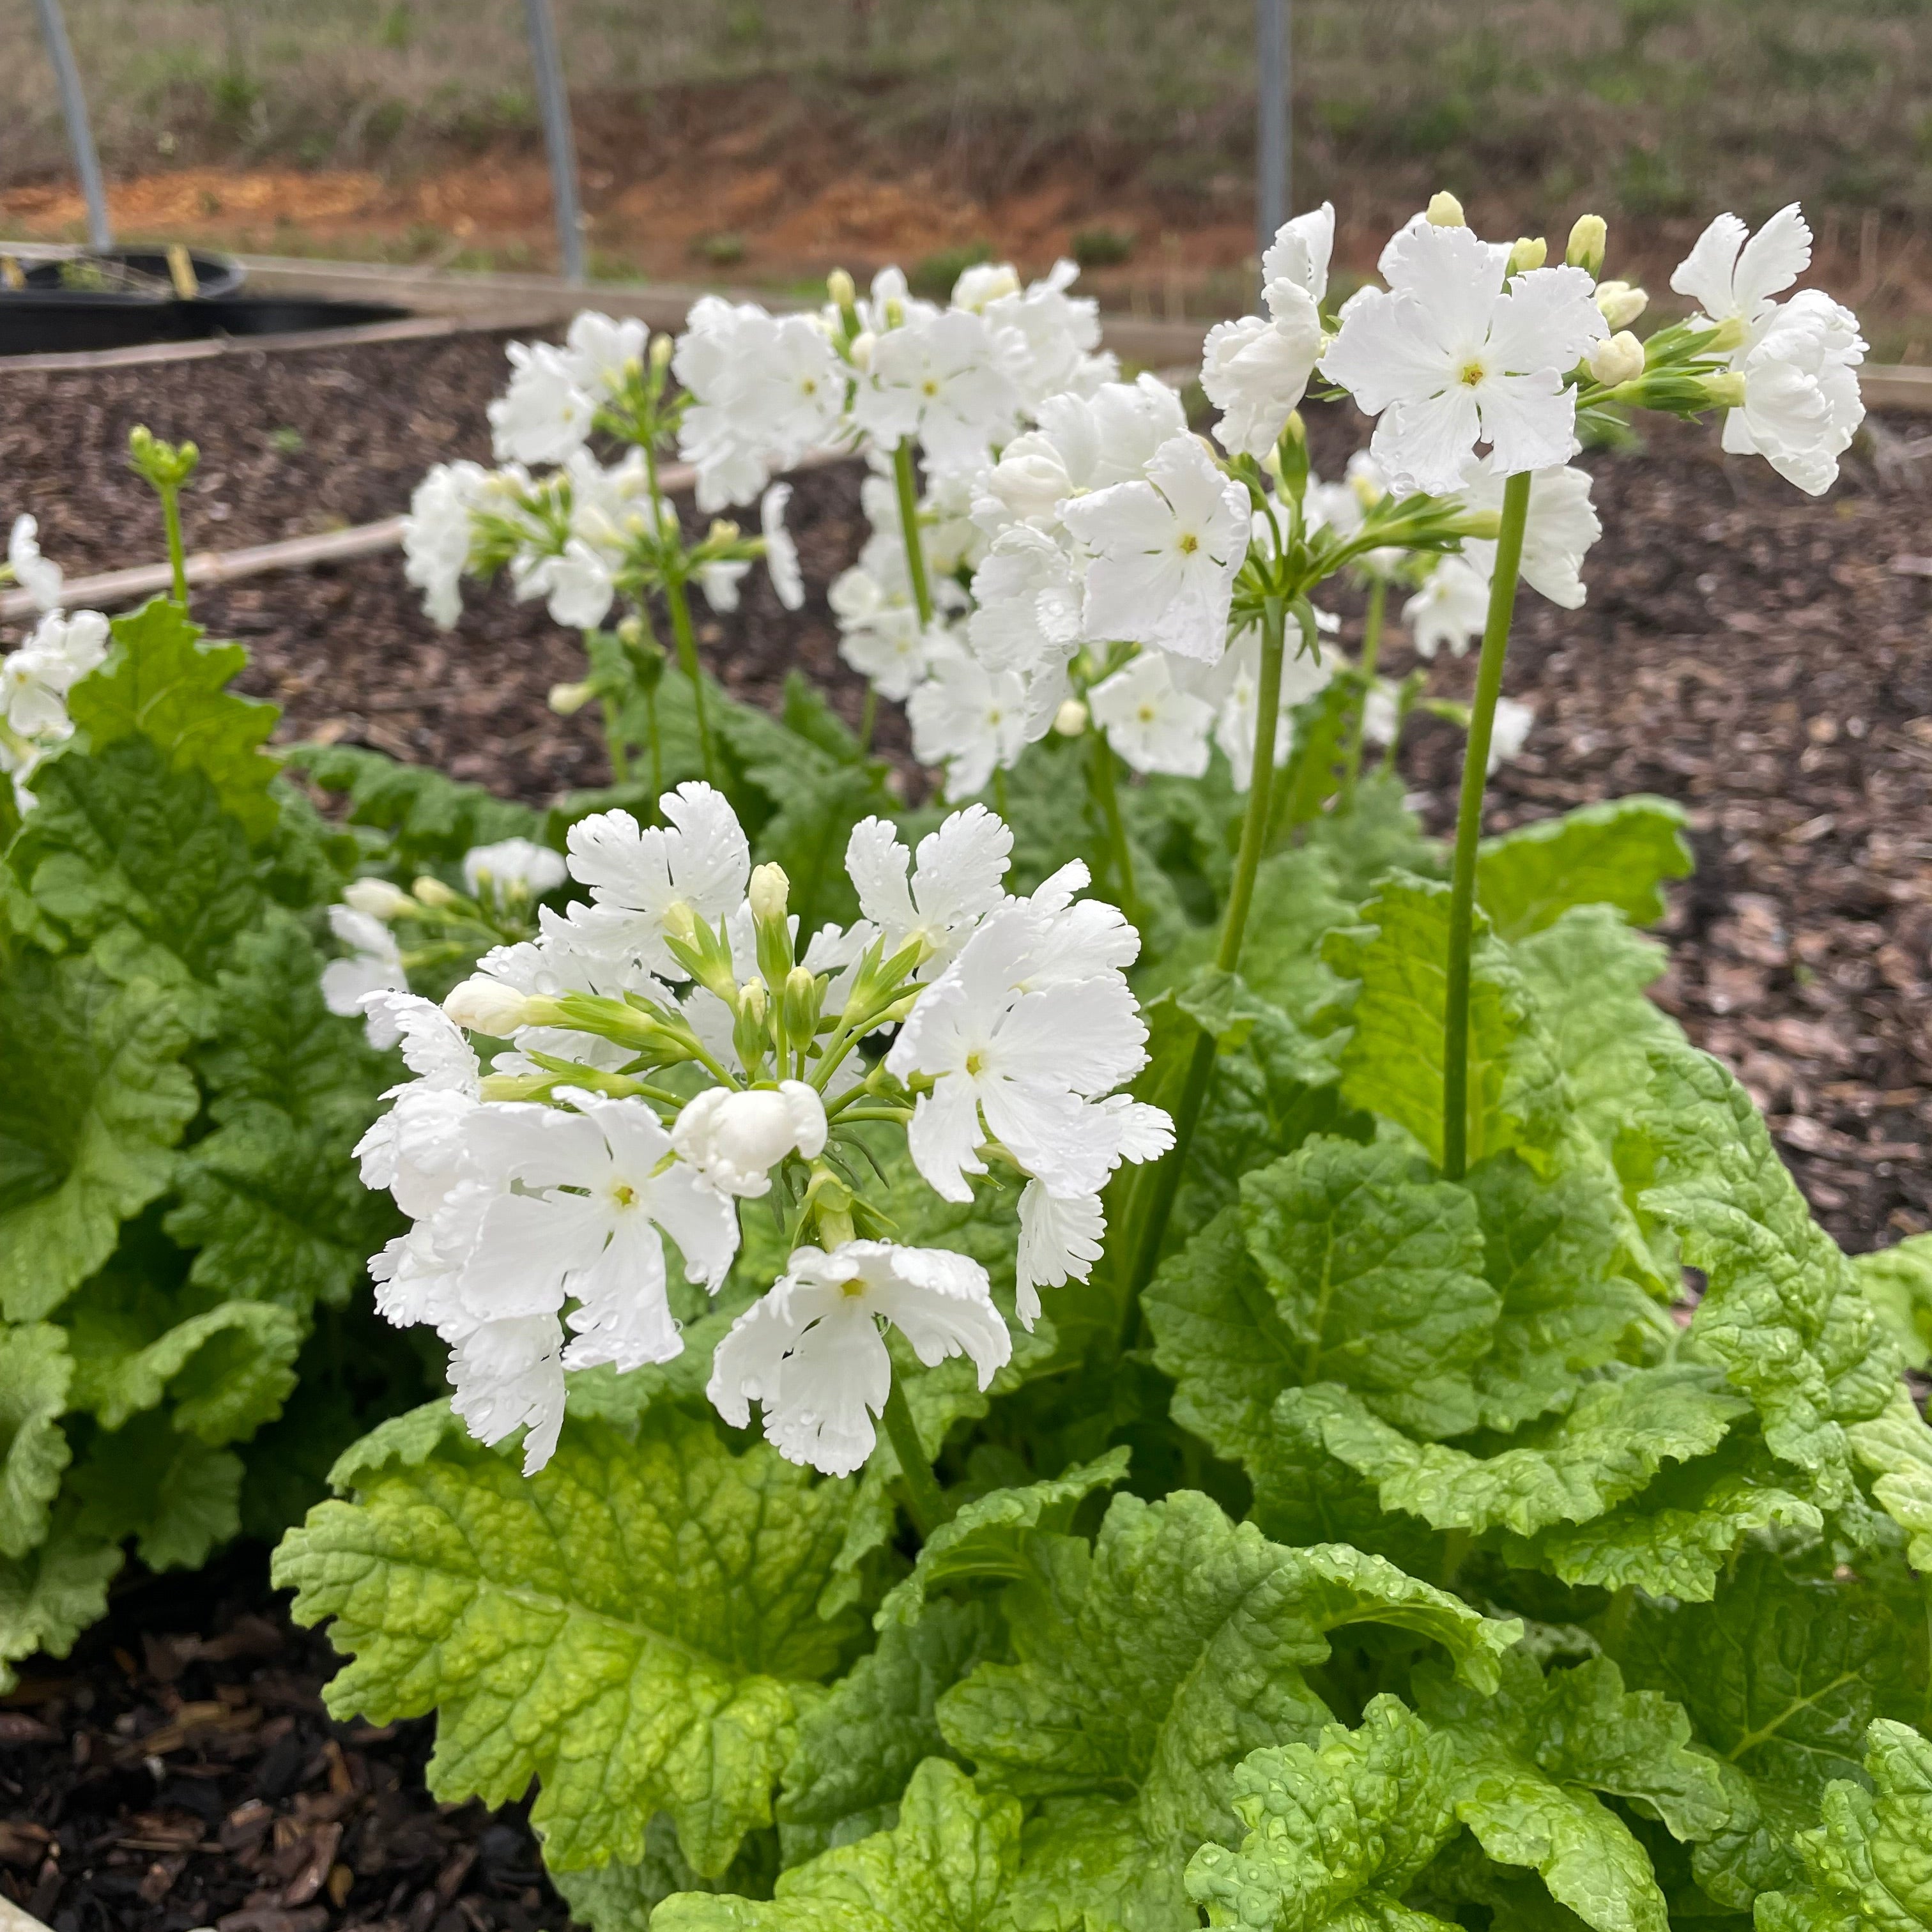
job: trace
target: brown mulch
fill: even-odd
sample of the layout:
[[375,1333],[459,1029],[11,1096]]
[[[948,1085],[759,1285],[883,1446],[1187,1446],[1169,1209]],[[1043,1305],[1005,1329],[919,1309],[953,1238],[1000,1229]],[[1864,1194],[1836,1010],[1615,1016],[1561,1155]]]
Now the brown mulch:
[[44,1660],[0,1706],[0,1893],[60,1932],[562,1932],[569,1918],[546,1878],[521,1806],[439,1805],[424,1789],[433,1720],[374,1726],[330,1720],[318,1693],[338,1663],[322,1636],[294,1629],[267,1586],[262,1550],[245,1545],[193,1576],[139,1579],[64,1664]]

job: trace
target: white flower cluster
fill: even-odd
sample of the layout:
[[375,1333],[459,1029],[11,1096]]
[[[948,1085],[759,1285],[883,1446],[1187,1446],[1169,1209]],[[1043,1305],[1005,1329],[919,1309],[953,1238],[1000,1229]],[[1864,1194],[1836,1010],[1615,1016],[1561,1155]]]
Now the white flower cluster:
[[[451,1348],[455,1408],[484,1442],[526,1426],[526,1468],[540,1467],[555,1447],[569,1370],[605,1364],[628,1370],[679,1354],[664,1239],[674,1244],[686,1280],[716,1293],[739,1248],[737,1202],[780,1191],[797,1236],[815,1226],[824,1246],[800,1242],[784,1274],[717,1349],[710,1394],[737,1425],[761,1403],[766,1435],[788,1456],[842,1474],[863,1463],[891,1378],[880,1322],[895,1325],[928,1364],[963,1351],[986,1384],[1012,1346],[983,1268],[964,1257],[870,1238],[880,1222],[853,1186],[842,1141],[896,1120],[925,1182],[958,1202],[995,1162],[1022,1181],[1017,1312],[1030,1326],[1042,1288],[1085,1276],[1100,1250],[1102,1186],[1118,1163],[1151,1159],[1172,1142],[1167,1116],[1115,1090],[1144,1064],[1146,1030],[1124,977],[1138,937],[1112,906],[1078,898],[1085,868],[1070,866],[1025,898],[1005,891],[1012,835],[981,806],[952,814],[911,854],[880,820],[854,829],[846,862],[865,916],[850,928],[823,928],[799,954],[782,872],[751,865],[746,838],[722,794],[693,782],[662,798],[661,828],[614,811],[580,820],[569,832],[568,874],[590,895],[562,914],[541,908],[536,938],[494,950],[440,1007],[398,989],[365,992],[363,1006],[399,1039],[412,1073],[358,1148],[366,1184],[390,1190],[413,1226],[372,1262],[381,1310],[397,1324],[430,1323]],[[505,1042],[485,1075],[466,1032]],[[556,883],[548,871],[523,869],[531,892]],[[501,859],[472,853],[478,880]]]
[[72,734],[65,700],[73,685],[104,661],[110,644],[108,620],[97,611],[64,612],[64,573],[39,550],[36,520],[23,514],[12,525],[6,556],[7,574],[23,589],[43,615],[23,645],[0,657],[0,773],[10,779],[22,810],[32,803],[27,782],[41,756]]

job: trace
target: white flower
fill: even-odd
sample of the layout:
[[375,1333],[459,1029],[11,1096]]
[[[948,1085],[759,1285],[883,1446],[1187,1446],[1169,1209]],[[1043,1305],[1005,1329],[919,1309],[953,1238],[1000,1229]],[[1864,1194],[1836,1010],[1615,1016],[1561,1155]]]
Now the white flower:
[[[960,290],[974,272],[969,269],[954,291],[954,305],[977,307],[994,329],[1003,364],[1015,384],[1024,410],[1033,410],[1047,398],[1078,386],[1088,388],[1117,374],[1118,364],[1110,354],[1095,355],[1101,340],[1097,303],[1089,298],[1070,297],[1065,292],[1079,274],[1074,262],[1058,260],[1049,275],[1021,290],[1010,268],[974,286],[974,302],[962,301]],[[1011,285],[998,285],[1002,277]]]
[[798,1080],[785,1080],[776,1088],[735,1091],[708,1088],[684,1105],[674,1128],[671,1143],[678,1154],[716,1191],[735,1197],[761,1198],[770,1191],[770,1170],[795,1150],[810,1160],[824,1150],[828,1132],[823,1100],[814,1088]]
[[64,578],[61,568],[44,556],[38,545],[38,520],[29,514],[16,517],[10,534],[7,558],[16,580],[37,608],[44,612],[57,611],[62,602]]
[[1209,400],[1224,412],[1215,436],[1229,453],[1264,457],[1275,446],[1292,412],[1298,406],[1325,343],[1318,306],[1324,294],[1334,233],[1333,206],[1324,203],[1321,209],[1295,218],[1280,229],[1264,258],[1264,302],[1270,314],[1216,325],[1207,336],[1200,381]]
[[1498,697],[1494,715],[1487,766],[1488,773],[1492,774],[1502,763],[1520,755],[1536,716],[1532,707],[1505,697]]
[[860,428],[887,449],[910,436],[920,441],[929,467],[939,471],[975,469],[986,462],[990,447],[1009,438],[1017,425],[1020,395],[1001,364],[993,331],[984,319],[967,310],[951,310],[928,316],[910,316],[904,324],[880,334],[866,377],[855,392],[852,413]]
[[843,572],[830,586],[828,599],[841,629],[840,655],[846,663],[870,680],[882,696],[902,702],[927,674],[937,656],[953,648],[942,624],[924,631],[908,592],[893,596],[863,568],[855,566]]
[[1018,1203],[1020,1230],[1016,1266],[1016,1310],[1029,1330],[1040,1311],[1038,1288],[1060,1286],[1070,1280],[1087,1280],[1093,1263],[1100,1258],[1106,1224],[1102,1202],[1098,1194],[1057,1199],[1036,1180],[1029,1180]]
[[710,608],[716,614],[728,614],[738,610],[740,602],[740,585],[751,568],[749,562],[743,560],[716,560],[701,565],[696,574],[698,587]]
[[[1215,708],[1214,740],[1230,762],[1232,784],[1237,792],[1245,793],[1251,785],[1257,738],[1261,636],[1258,626],[1250,626],[1237,636],[1217,666],[1173,668],[1184,688]],[[1278,767],[1292,744],[1292,709],[1328,683],[1336,665],[1324,651],[1300,651],[1292,637],[1282,664],[1274,760]],[[1324,630],[1336,628],[1326,614],[1317,612],[1318,622]]]
[[1363,706],[1363,733],[1367,741],[1381,747],[1394,746],[1404,720],[1397,687],[1387,680],[1378,679],[1366,694]]
[[571,629],[590,630],[601,626],[616,598],[615,586],[608,562],[583,538],[572,537],[560,553],[532,556],[523,553],[512,560],[511,572],[515,596],[521,602],[542,596],[552,621]]
[[521,1426],[526,1428],[522,1472],[527,1478],[548,1464],[556,1447],[566,1407],[562,1330],[554,1314],[504,1319],[468,1326],[455,1341],[448,1369],[452,1386],[452,1408],[476,1439],[493,1445]]
[[1670,278],[1672,290],[1692,298],[1714,324],[1735,320],[1748,328],[1767,319],[1775,306],[1774,297],[1791,286],[1810,264],[1812,236],[1798,204],[1793,202],[1778,212],[1748,241],[1748,226],[1736,214],[1726,212],[1713,219]]
[[1148,464],[1145,480],[1114,484],[1069,503],[1064,513],[1067,526],[1095,553],[1086,578],[1084,625],[1090,639],[1136,641],[1212,663],[1226,648],[1227,620],[1234,580],[1246,555],[1251,519],[1246,491],[1224,475],[1195,438],[1180,435],[1162,444]]
[[616,319],[598,312],[586,310],[578,314],[567,331],[563,362],[579,387],[595,399],[611,395],[622,389],[632,372],[641,365],[647,349],[649,330],[643,320],[632,317]]
[[1838,458],[1849,446],[1864,415],[1856,372],[1867,350],[1852,312],[1818,290],[1804,290],[1778,309],[1733,364],[1745,383],[1744,404],[1726,414],[1721,445],[1729,454],[1761,454],[1783,477],[1808,494],[1820,495],[1836,480]]
[[424,592],[424,613],[443,629],[452,627],[460,616],[460,584],[471,553],[471,512],[489,474],[475,463],[460,462],[434,466],[416,487],[403,527],[406,580]]
[[1082,587],[1072,560],[1052,537],[1029,524],[1018,522],[1001,530],[972,578],[976,608],[968,621],[968,634],[975,656],[990,670],[1016,670],[1026,676],[1072,655],[1082,636]]
[[952,813],[918,844],[916,862],[888,821],[871,817],[855,826],[848,841],[845,862],[866,919],[880,932],[888,959],[915,942],[922,949],[922,974],[929,976],[948,964],[982,919],[1007,898],[1002,882],[1010,861],[1013,835],[1001,819],[981,805]]
[[597,405],[594,397],[580,385],[578,362],[554,344],[512,343],[507,352],[513,372],[506,394],[490,402],[487,412],[498,460],[528,463],[561,463],[584,446],[591,431]]
[[1092,717],[1106,730],[1110,744],[1135,771],[1196,778],[1206,772],[1209,758],[1209,733],[1215,721],[1214,706],[1177,686],[1170,675],[1170,662],[1162,652],[1144,651],[1090,691],[1088,700]]
[[64,738],[72,729],[66,708],[66,696],[74,684],[106,659],[111,634],[107,619],[98,611],[81,611],[68,616],[52,610],[44,616],[24,645],[0,660],[0,718],[23,738],[46,740]]
[[659,800],[669,829],[640,828],[630,813],[620,810],[591,815],[571,826],[567,840],[570,874],[590,888],[595,903],[617,916],[608,923],[652,972],[675,980],[688,976],[662,944],[668,915],[680,907],[718,926],[743,902],[751,866],[748,843],[727,800],[710,784],[690,781]]
[[535,899],[557,888],[566,877],[564,857],[553,850],[524,838],[513,838],[468,850],[460,866],[466,885],[472,896],[481,897],[486,891],[495,896],[513,896]]
[[1569,267],[1539,268],[1506,280],[1508,254],[1462,227],[1439,227],[1418,218],[1390,241],[1380,261],[1389,289],[1361,290],[1346,304],[1340,334],[1321,364],[1324,374],[1352,392],[1359,406],[1378,418],[1371,447],[1398,490],[1446,494],[1459,487],[1464,459],[1486,440],[1502,475],[1564,464],[1576,448],[1574,396],[1563,377],[1608,330],[1586,271]]
[[[350,956],[331,962],[322,970],[320,982],[325,1004],[332,1013],[351,1017],[363,1014],[365,995],[386,991],[407,992],[408,982],[395,938],[382,920],[344,903],[328,908],[329,925],[336,939],[350,950]],[[382,1028],[371,1014],[366,1026],[372,1044],[379,1047],[393,1043],[393,1038],[380,1037]]]
[[974,1362],[982,1390],[1011,1356],[1011,1336],[991,1298],[986,1270],[964,1255],[874,1240],[850,1240],[829,1254],[811,1246],[794,1252],[786,1275],[737,1322],[716,1349],[707,1395],[728,1425],[746,1426],[754,1400],[763,1405],[764,1435],[787,1459],[841,1477],[862,1467],[877,1440],[873,1418],[884,1411],[893,1371],[879,1320],[898,1328],[921,1361],[930,1366],[962,1353]]
[[[1588,595],[1580,572],[1585,556],[1603,531],[1591,500],[1592,479],[1587,471],[1566,466],[1537,470],[1532,474],[1520,569],[1522,578],[1547,599],[1567,610],[1581,608]],[[1504,482],[1491,458],[1477,458],[1466,466],[1463,497],[1472,508],[1499,510],[1504,500]],[[1486,583],[1493,573],[1496,545],[1493,540],[1470,538],[1464,541],[1462,554]]]
[[1010,766],[1028,740],[1029,710],[1026,684],[1016,672],[992,672],[964,653],[934,662],[927,680],[913,692],[906,703],[915,757],[922,764],[944,766],[944,791],[949,798],[970,797],[986,787],[996,766]]
[[1417,592],[1405,603],[1401,616],[1411,632],[1416,653],[1432,660],[1444,645],[1456,656],[1464,656],[1472,641],[1480,637],[1486,620],[1490,586],[1487,577],[1462,556],[1443,556]]
[[796,545],[784,524],[784,513],[793,493],[791,484],[779,482],[765,490],[760,503],[760,525],[765,547],[765,562],[780,604],[790,611],[801,608],[805,600],[804,585]]

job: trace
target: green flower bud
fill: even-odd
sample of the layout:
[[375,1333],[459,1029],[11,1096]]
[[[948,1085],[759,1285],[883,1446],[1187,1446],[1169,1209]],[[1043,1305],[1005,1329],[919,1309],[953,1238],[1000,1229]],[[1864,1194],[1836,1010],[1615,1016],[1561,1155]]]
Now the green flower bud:
[[1624,280],[1610,280],[1600,283],[1594,298],[1609,327],[1614,331],[1626,328],[1644,312],[1648,301],[1647,292]]
[[596,686],[588,680],[574,682],[559,682],[550,686],[547,698],[548,707],[560,716],[570,716],[582,709],[596,694]]
[[1427,221],[1432,225],[1446,227],[1458,227],[1468,226],[1462,204],[1455,195],[1446,190],[1439,190],[1432,196],[1425,212]]
[[411,894],[419,904],[435,910],[446,909],[458,903],[460,896],[442,881],[432,875],[420,875],[412,882]]
[[1547,259],[1548,248],[1546,241],[1541,238],[1524,237],[1518,239],[1513,246],[1508,262],[1508,273],[1513,274],[1527,272],[1544,266]]
[[1592,376],[1598,383],[1612,388],[1641,376],[1646,364],[1644,346],[1634,334],[1624,329],[1592,346],[1586,362]]
[[785,977],[782,997],[780,1022],[784,1036],[796,1046],[802,1046],[815,1035],[823,1002],[825,982],[803,964],[794,967]]
[[1606,256],[1607,245],[1607,224],[1602,217],[1591,213],[1580,216],[1570,230],[1564,256],[1566,265],[1582,268],[1594,277],[1600,274]]

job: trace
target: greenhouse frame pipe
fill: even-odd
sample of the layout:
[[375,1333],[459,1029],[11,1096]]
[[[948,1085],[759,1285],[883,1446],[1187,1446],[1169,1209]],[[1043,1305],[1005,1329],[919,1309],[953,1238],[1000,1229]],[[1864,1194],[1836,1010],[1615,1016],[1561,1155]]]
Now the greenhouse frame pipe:
[[564,278],[573,284],[586,280],[584,226],[580,198],[575,146],[562,62],[550,0],[525,0],[526,20],[552,184],[554,214]]
[[103,180],[84,96],[58,0],[35,0],[43,38],[54,73],[70,146],[87,209],[88,244],[97,253],[110,249],[112,242]]

